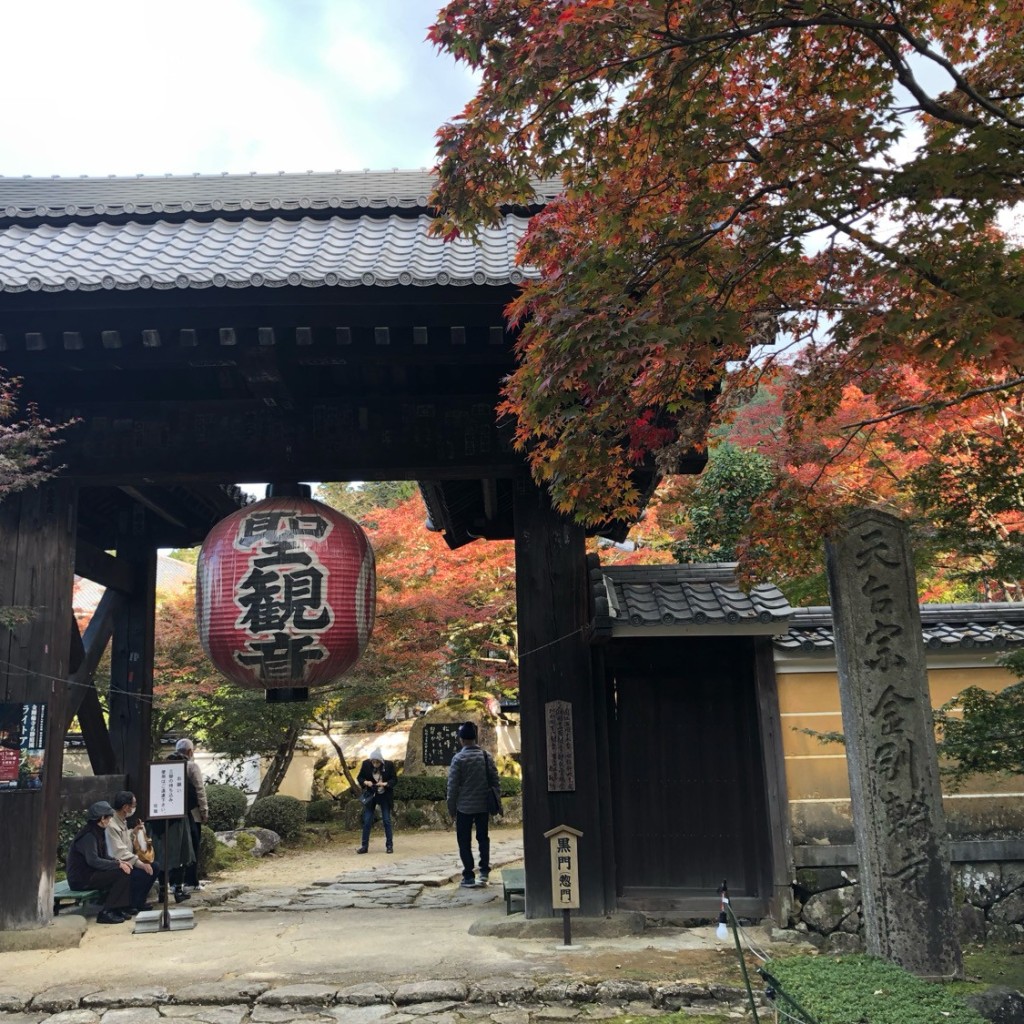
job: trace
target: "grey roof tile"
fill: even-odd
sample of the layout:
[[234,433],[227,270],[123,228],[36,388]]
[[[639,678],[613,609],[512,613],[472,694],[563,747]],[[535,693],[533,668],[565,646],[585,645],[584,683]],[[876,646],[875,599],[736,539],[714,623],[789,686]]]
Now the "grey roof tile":
[[672,566],[607,566],[594,570],[592,578],[597,606],[597,631],[606,634],[613,632],[616,625],[663,627],[676,625],[690,627],[732,625],[740,635],[745,627],[787,622],[792,610],[783,594],[771,584],[760,584],[746,595],[736,583],[733,564],[710,565],[695,564]]
[[[54,178],[0,177],[0,220],[61,219],[101,216],[112,217],[222,213],[334,213],[425,209],[436,178],[430,171],[380,171],[291,174],[236,174],[216,175]],[[558,193],[558,182],[535,181],[536,203],[540,205]]]
[[449,242],[429,234],[430,217],[425,214],[414,217],[302,220],[227,220],[112,224],[108,223],[28,226],[14,224],[0,230],[0,292],[157,288],[161,289],[223,287],[450,285],[499,285],[523,282],[532,272],[515,264],[515,250],[526,229],[528,217],[507,213],[498,227],[484,229],[475,242],[463,237]]
[[[1024,603],[987,603],[921,605],[922,637],[927,651],[960,651],[974,648],[1001,650],[1024,645]],[[832,655],[835,646],[830,607],[796,608],[788,633],[775,639],[776,649],[790,653]]]

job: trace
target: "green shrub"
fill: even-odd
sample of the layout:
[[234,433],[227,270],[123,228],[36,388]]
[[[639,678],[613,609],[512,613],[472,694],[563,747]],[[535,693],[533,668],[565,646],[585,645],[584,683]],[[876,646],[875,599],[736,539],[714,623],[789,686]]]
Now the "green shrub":
[[255,801],[249,809],[246,819],[247,825],[271,829],[283,838],[293,838],[300,833],[306,820],[306,809],[304,803],[293,797],[281,795],[275,795]]
[[245,794],[238,788],[230,785],[211,783],[205,786],[209,809],[208,825],[215,831],[229,831],[237,828],[246,811],[247,801]]
[[200,870],[205,874],[212,870],[216,864],[218,847],[222,845],[217,842],[213,829],[204,823],[201,827],[200,839],[199,862]]
[[395,799],[404,801],[411,800],[419,800],[442,801],[446,799],[447,780],[444,776],[406,775],[400,775],[397,780],[395,786]]
[[500,780],[502,797],[515,797],[520,795],[522,790],[522,782],[521,778],[513,776],[501,776]]
[[335,812],[335,802],[331,799],[325,798],[310,801],[307,805],[306,810],[306,820],[309,822],[328,822],[333,819]]
[[404,822],[407,827],[414,828],[418,828],[426,823],[427,817],[423,810],[415,806],[411,806],[405,809]]
[[[927,982],[886,961],[862,955],[837,958],[797,956],[770,962],[765,971],[778,982],[778,987],[821,1024],[916,1024],[984,1024],[984,1019],[940,985]],[[790,1013],[795,1011],[781,996],[777,996],[778,1006]]]
[[[404,801],[415,800],[442,801],[446,800],[447,780],[444,776],[403,775],[398,777],[395,787],[395,799]],[[502,796],[507,798],[517,796],[521,793],[522,785],[521,779],[513,776],[500,776],[500,781]]]

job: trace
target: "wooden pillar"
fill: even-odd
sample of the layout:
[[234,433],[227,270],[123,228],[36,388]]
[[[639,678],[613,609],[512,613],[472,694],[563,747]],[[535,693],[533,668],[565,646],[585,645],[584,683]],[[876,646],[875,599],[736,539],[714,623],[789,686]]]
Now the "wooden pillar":
[[28,608],[32,614],[28,622],[11,629],[0,626],[0,704],[39,705],[45,716],[45,750],[40,787],[0,791],[0,905],[0,931],[42,927],[51,919],[67,700],[67,681],[71,643],[69,626],[72,610],[74,534],[76,529],[77,489],[67,481],[52,481],[0,501],[0,606]]
[[109,733],[116,763],[116,772],[125,774],[127,787],[135,793],[140,806],[148,805],[148,774],[152,745],[151,736],[157,549],[144,537],[132,537],[117,547],[117,562],[131,566],[133,578],[132,592],[125,597],[115,616],[111,655],[111,681],[109,703]]
[[[514,502],[524,814],[523,819],[527,918],[553,917],[549,848],[544,832],[563,824],[580,830],[579,914],[600,917],[612,910],[606,895],[606,851],[600,811],[603,771],[597,752],[598,744],[589,642],[588,579],[583,530],[552,510],[547,496],[526,481],[517,484]],[[571,731],[549,736],[549,713],[564,725],[571,714]],[[573,788],[564,788],[570,774]]]
[[764,880],[769,887],[771,915],[780,927],[785,927],[792,907],[794,868],[790,826],[788,790],[786,781],[781,716],[771,637],[755,637],[753,641],[756,679],[759,729],[761,739],[768,818],[768,836],[771,861]]

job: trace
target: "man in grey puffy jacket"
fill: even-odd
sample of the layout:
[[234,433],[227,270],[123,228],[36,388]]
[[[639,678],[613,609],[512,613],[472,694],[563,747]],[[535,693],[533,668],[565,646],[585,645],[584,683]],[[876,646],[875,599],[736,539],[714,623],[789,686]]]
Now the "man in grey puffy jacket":
[[489,876],[489,822],[487,794],[490,787],[500,785],[496,764],[477,744],[478,731],[475,723],[465,722],[459,726],[458,734],[463,748],[452,758],[447,777],[447,805],[449,813],[455,822],[459,852],[463,867],[461,887],[470,888],[477,886],[472,847],[472,832],[475,825],[479,856],[479,885],[487,886]]

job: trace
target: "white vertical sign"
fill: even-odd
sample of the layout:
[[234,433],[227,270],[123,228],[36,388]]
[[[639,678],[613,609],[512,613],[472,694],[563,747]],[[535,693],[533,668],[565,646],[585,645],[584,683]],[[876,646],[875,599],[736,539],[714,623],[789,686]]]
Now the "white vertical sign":
[[150,766],[150,778],[149,819],[178,818],[185,816],[185,777],[186,765],[184,761],[177,762],[159,762]]

